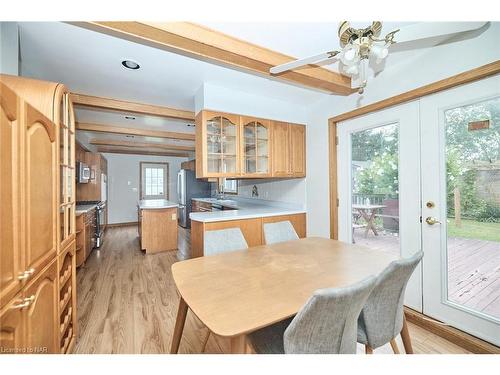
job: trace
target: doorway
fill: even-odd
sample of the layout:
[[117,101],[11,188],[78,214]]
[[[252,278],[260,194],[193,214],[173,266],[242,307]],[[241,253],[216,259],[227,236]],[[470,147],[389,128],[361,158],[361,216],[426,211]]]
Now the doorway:
[[345,121],[337,124],[338,144],[337,149],[339,210],[339,240],[365,245],[374,251],[382,251],[406,257],[421,249],[425,253],[421,268],[416,270],[408,286],[405,304],[425,314],[498,345],[500,338],[500,76],[495,76]]

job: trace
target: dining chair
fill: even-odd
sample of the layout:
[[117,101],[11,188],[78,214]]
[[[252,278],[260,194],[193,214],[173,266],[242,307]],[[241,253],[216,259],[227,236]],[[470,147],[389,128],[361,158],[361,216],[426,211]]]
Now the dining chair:
[[390,263],[387,268],[383,270],[377,278],[377,283],[361,312],[358,321],[358,328],[357,341],[365,346],[365,352],[370,355],[374,349],[386,344],[390,343],[395,354],[399,354],[399,349],[395,340],[398,334],[401,334],[404,347],[407,354],[413,353],[411,342],[404,314],[404,310],[403,306],[405,291],[408,281],[423,256],[423,252],[418,252],[409,258],[397,260]]
[[329,288],[316,290],[294,318],[286,320],[254,332],[249,335],[249,342],[258,354],[352,354],[356,353],[357,318],[377,280],[376,276],[371,276],[355,284],[340,288]]
[[[204,256],[216,255],[217,254],[247,249],[248,245],[240,229],[241,228],[230,228],[226,229],[207,231],[204,234]],[[204,352],[211,333],[209,329],[202,345],[202,352]]]
[[266,223],[263,225],[264,229],[264,237],[265,243],[269,245],[276,243],[300,239],[290,221],[282,221],[280,222],[270,223]]

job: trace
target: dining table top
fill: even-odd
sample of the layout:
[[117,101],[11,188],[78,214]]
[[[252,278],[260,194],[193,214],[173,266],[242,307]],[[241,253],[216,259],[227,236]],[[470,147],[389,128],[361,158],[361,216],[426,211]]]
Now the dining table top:
[[365,247],[319,237],[310,237],[302,239],[274,244],[254,247],[244,250],[196,258],[178,262],[172,265],[173,279],[182,298],[197,317],[216,335],[227,337],[233,337],[249,333],[295,315],[316,289],[346,286],[357,282],[371,275],[378,275],[395,257],[384,252],[375,251]]

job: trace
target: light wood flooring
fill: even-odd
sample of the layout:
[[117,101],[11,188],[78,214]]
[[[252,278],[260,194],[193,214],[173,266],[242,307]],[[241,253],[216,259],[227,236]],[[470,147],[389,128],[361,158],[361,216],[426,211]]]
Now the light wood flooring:
[[[99,250],[94,250],[84,265],[77,270],[77,287],[79,334],[74,353],[89,354],[126,353],[130,354],[149,353],[168,353],[170,346],[178,305],[178,296],[171,275],[170,268],[173,263],[189,257],[189,232],[179,228],[179,251],[145,255],[139,248],[136,226],[109,228],[106,232],[103,247]],[[415,353],[468,353],[464,349],[409,322],[409,328]],[[207,331],[203,324],[189,311],[180,346],[179,353],[199,353]],[[222,338],[211,335],[206,348],[206,353],[223,353],[228,351],[228,342]],[[388,345],[375,350],[375,353],[392,353],[392,348]],[[364,353],[363,347],[359,344],[358,353]],[[398,338],[399,348],[403,350],[402,341]]]

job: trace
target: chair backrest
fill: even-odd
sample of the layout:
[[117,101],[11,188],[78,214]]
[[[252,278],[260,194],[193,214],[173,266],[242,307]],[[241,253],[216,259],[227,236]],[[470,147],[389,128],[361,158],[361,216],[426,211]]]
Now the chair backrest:
[[366,340],[369,346],[376,348],[387,343],[400,333],[403,325],[403,306],[405,291],[408,281],[423,256],[423,252],[418,252],[411,257],[406,259],[402,259],[391,262],[388,267],[381,272],[377,279],[377,284],[368,299],[360,315],[360,325],[362,325],[366,334]]
[[315,291],[313,295],[297,314],[284,332],[284,345],[285,353],[298,354],[334,354],[338,353],[351,354],[356,354],[357,321],[359,314],[376,282],[377,277],[371,276],[362,281],[347,287],[322,289]]
[[248,247],[247,243],[240,229],[238,228],[227,228],[229,229],[216,230],[208,231],[204,233],[204,256],[213,255],[221,253],[234,251],[239,250],[247,249]]
[[264,238],[266,244],[271,244],[293,240],[297,240],[299,238],[293,226],[290,221],[280,221],[282,222],[268,223],[264,223]]

